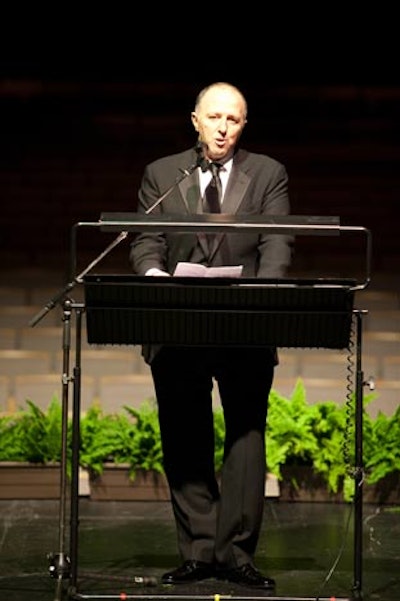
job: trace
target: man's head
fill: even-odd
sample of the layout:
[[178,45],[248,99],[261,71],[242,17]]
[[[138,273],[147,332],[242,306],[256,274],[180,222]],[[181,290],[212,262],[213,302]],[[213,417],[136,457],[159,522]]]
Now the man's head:
[[199,135],[199,139],[204,145],[204,152],[206,157],[211,160],[218,161],[226,160],[232,157],[236,145],[247,121],[247,103],[241,92],[233,85],[223,82],[219,82],[210,85],[202,90],[197,97],[194,111],[191,114],[192,123]]

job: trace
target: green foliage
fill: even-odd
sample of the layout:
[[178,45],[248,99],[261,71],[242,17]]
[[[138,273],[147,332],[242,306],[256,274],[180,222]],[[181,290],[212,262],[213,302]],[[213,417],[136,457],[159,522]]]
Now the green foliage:
[[223,412],[221,408],[216,408],[214,411],[214,434],[215,456],[215,468],[218,473],[221,470],[223,462],[224,452],[225,425],[224,419]]
[[92,406],[88,410],[82,417],[80,423],[80,442],[79,461],[81,466],[90,470],[96,474],[102,474],[105,462],[124,463],[129,463],[131,455],[130,449],[134,435],[135,424],[125,414],[104,414],[102,410],[97,406]]
[[304,387],[298,383],[290,399],[280,396],[275,390],[271,390],[269,401],[269,409],[267,423],[266,441],[268,470],[277,476],[281,476],[280,467],[285,464],[310,464],[318,449],[316,440],[311,426],[309,413],[305,397]]
[[31,401],[27,399],[27,409],[8,416],[0,417],[0,461],[25,461],[35,463],[59,462],[61,458],[62,424],[62,416],[61,407],[57,397],[53,397],[46,411],[42,411]]
[[135,432],[133,439],[132,451],[130,462],[130,475],[134,477],[136,469],[140,468],[146,470],[154,470],[163,474],[162,452],[161,439],[158,418],[158,410],[148,402],[144,402],[138,410],[127,406],[123,407],[130,415],[136,419]]
[[376,483],[385,476],[399,470],[400,466],[400,405],[392,416],[388,417],[380,411],[374,421],[368,415],[364,416],[363,425],[364,438],[363,439],[363,447],[364,461],[366,473],[366,481],[369,483]]
[[104,414],[98,406],[91,407],[81,419],[80,430],[80,465],[91,470],[94,474],[101,474],[107,461],[117,464],[129,464],[131,477],[134,478],[137,469],[163,471],[161,444],[157,410],[146,400],[138,410],[127,406],[123,409],[128,413]]
[[[288,400],[273,389],[270,394],[266,436],[266,460],[268,471],[281,479],[283,466],[294,465],[309,465],[323,477],[330,491],[337,492],[342,489],[346,500],[350,500],[354,493],[355,415],[355,403],[354,394],[342,404],[330,401],[307,405],[305,388],[300,378]],[[146,401],[137,409],[125,405],[119,413],[106,414],[95,404],[80,418],[80,437],[79,460],[80,465],[95,474],[101,474],[106,463],[129,464],[131,479],[135,477],[137,470],[153,470],[163,473],[162,451],[157,408],[151,401]],[[46,411],[42,411],[31,401],[27,400],[27,408],[12,415],[0,417],[0,461],[25,461],[35,463],[61,462],[62,421],[62,407],[55,396]],[[400,406],[390,418],[380,412],[374,420],[363,408],[363,458],[366,482],[375,483],[388,474],[400,471]],[[214,409],[215,455],[216,471],[220,470],[223,462],[225,427],[222,408]],[[67,426],[67,447],[68,472],[70,470],[72,426],[69,419]],[[363,398],[364,408],[373,398],[373,394]]]
[[[311,465],[314,471],[323,476],[329,490],[335,493],[343,488],[345,500],[349,500],[353,494],[354,450],[355,400],[353,395],[342,405],[332,401],[328,401],[307,405],[305,388],[301,379],[299,379],[290,399],[281,396],[273,389],[270,394],[266,436],[267,462],[268,470],[279,478],[282,478],[281,469],[283,465]],[[365,453],[365,457],[375,457],[368,462],[371,469],[375,466],[374,462],[377,458],[373,444],[369,444],[368,449],[369,454]],[[400,454],[398,453],[390,465],[392,472],[400,468]],[[363,419],[371,431],[375,430],[373,421],[364,410]],[[373,398],[373,394],[363,399],[366,406]],[[400,414],[397,419],[399,429],[400,425]]]

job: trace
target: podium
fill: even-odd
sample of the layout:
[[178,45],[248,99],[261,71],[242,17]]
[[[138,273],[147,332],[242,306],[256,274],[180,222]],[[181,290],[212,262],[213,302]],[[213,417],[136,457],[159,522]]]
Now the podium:
[[144,344],[148,343],[199,346],[236,346],[317,347],[335,349],[347,348],[349,342],[356,281],[350,280],[243,279],[177,277],[173,278],[106,275],[87,275],[84,279],[88,343],[94,344]]
[[[55,601],[59,601],[63,579],[69,579],[69,599],[96,599],[102,596],[80,594],[77,585],[79,502],[78,497],[79,443],[81,313],[86,312],[88,342],[92,344],[163,344],[208,346],[213,345],[267,346],[342,349],[352,344],[356,350],[355,393],[355,414],[354,575],[353,590],[356,596],[361,596],[362,576],[362,490],[363,474],[362,451],[362,415],[363,375],[361,367],[362,341],[362,311],[354,307],[355,292],[364,289],[370,281],[371,236],[369,231],[361,227],[341,227],[335,218],[307,217],[262,218],[254,217],[238,220],[234,216],[194,215],[182,218],[104,213],[99,222],[76,224],[72,239],[75,245],[77,228],[86,227],[121,232],[111,248],[130,231],[226,231],[233,232],[270,230],[274,234],[315,235],[339,235],[343,232],[362,232],[366,241],[366,278],[360,282],[353,278],[278,279],[242,278],[145,277],[126,275],[88,274],[98,259],[72,281],[84,285],[84,305],[68,303],[67,312],[77,309],[76,361],[74,373],[73,442],[71,498],[70,557],[65,557],[63,552],[54,558],[52,567],[58,583]],[[152,595],[140,594],[125,597],[141,599],[168,599],[168,595]],[[64,516],[62,511],[59,528],[64,532]],[[70,364],[65,356],[64,373]],[[274,601],[292,598],[273,596]],[[174,599],[187,597],[173,594]],[[117,594],[106,598],[121,598]],[[67,398],[64,387],[63,402]]]

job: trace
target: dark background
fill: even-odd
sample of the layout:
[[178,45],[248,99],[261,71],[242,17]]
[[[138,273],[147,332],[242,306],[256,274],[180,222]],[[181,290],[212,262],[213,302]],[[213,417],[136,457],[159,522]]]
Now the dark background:
[[[196,30],[197,21],[180,13],[175,16],[184,19],[178,34],[157,7],[149,7],[157,19],[121,11],[117,25],[115,9],[106,28],[107,14],[102,14],[102,24],[72,12],[60,15],[23,14],[23,21],[4,19],[0,71],[0,190],[1,204],[0,255],[3,270],[18,267],[48,267],[67,271],[71,253],[70,234],[75,223],[97,221],[103,211],[134,211],[141,174],[146,163],[162,155],[179,151],[195,142],[190,116],[196,94],[203,86],[217,80],[227,80],[241,88],[249,103],[249,121],[242,138],[243,147],[272,155],[288,166],[293,215],[338,215],[342,223],[371,229],[373,241],[372,274],[393,274],[399,267],[399,106],[400,96],[395,39],[390,32],[390,14],[365,24],[365,14],[348,15],[341,21],[319,15],[319,26],[297,24],[296,15],[275,17],[257,23],[264,35],[247,26],[241,12],[228,15],[242,28],[234,28],[214,6],[208,34],[203,34],[211,15],[207,7],[198,7],[207,18]],[[294,268],[322,274],[331,269],[341,276],[354,258],[357,270],[363,271],[364,253],[361,241],[346,238],[317,240],[299,240],[299,251]],[[80,227],[78,238],[78,270],[100,253],[109,242],[109,235]],[[104,260],[104,268],[129,271],[125,243]]]

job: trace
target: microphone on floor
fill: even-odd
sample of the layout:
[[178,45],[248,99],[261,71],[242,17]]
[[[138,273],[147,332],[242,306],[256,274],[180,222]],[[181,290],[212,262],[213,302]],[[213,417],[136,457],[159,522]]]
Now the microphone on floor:
[[146,587],[157,586],[158,582],[156,577],[150,576],[134,576],[133,580],[135,585],[146,586]]

